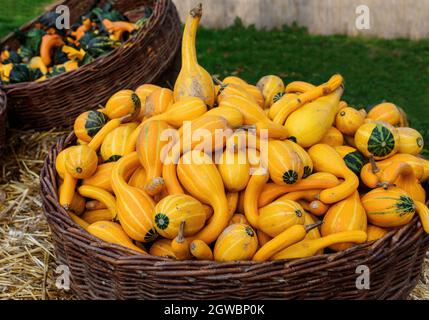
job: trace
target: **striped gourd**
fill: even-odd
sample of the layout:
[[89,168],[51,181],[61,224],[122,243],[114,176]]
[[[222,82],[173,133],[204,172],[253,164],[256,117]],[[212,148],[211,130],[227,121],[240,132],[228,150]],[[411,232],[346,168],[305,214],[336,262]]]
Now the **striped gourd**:
[[256,233],[253,228],[245,224],[237,223],[229,226],[221,233],[217,239],[214,249],[214,261],[222,261],[251,260],[258,247],[258,238]]
[[217,166],[227,190],[233,192],[237,192],[245,189],[247,185],[250,178],[250,167],[249,163],[247,159],[246,151],[241,150],[234,152],[233,148],[229,148],[227,147],[223,153]]
[[76,118],[74,125],[74,130],[76,137],[82,141],[86,142],[90,142],[100,129],[107,123],[108,119],[106,115],[103,112],[91,110],[93,111],[88,111],[81,114]]
[[95,151],[91,148],[86,145],[79,145],[77,146],[72,146],[68,148],[65,154],[65,168],[68,173],[74,178],[79,179],[84,179],[89,177],[93,175],[97,169],[98,163],[98,158]]
[[203,228],[205,223],[206,214],[202,205],[198,200],[188,195],[169,195],[156,204],[152,217],[154,226],[160,235],[168,239],[174,239],[178,234],[181,221],[185,221],[184,236],[192,236]]
[[343,159],[348,168],[352,171],[358,176],[360,176],[360,173],[363,167],[366,163],[367,161],[363,155],[356,149],[352,147],[346,146],[337,146],[339,147],[335,147],[335,149],[340,155]]
[[397,128],[399,138],[399,148],[398,152],[405,154],[417,155],[421,153],[423,149],[424,145],[424,141],[422,135],[416,130],[412,128],[404,127]]
[[382,103],[372,107],[369,111],[367,115],[367,118],[373,120],[386,122],[394,126],[400,125],[402,116],[400,109],[394,104],[392,103]]
[[121,90],[112,95],[107,102],[105,107],[104,112],[110,119],[115,119],[123,117],[129,114],[134,113],[137,108],[140,108],[141,104],[140,100],[138,96],[134,91],[130,90]]
[[367,157],[373,156],[377,160],[385,159],[393,155],[398,151],[399,143],[399,137],[396,129],[388,123],[378,122],[371,122],[363,125],[358,129],[355,135],[355,141],[357,149]]
[[109,163],[105,163],[98,166],[97,169],[94,174],[90,177],[82,181],[82,185],[88,185],[98,187],[106,190],[110,192],[114,192],[113,191],[111,184],[111,173],[113,169],[115,163],[111,162]]
[[280,77],[273,75],[268,75],[263,77],[258,81],[256,85],[261,91],[263,95],[264,99],[264,108],[269,108],[272,104],[276,102],[274,98],[275,97],[279,94],[284,93],[285,87],[283,81]]
[[274,237],[278,235],[290,227],[297,224],[304,224],[304,210],[301,205],[294,201],[284,199],[280,199],[273,202],[264,207],[259,208],[259,212],[258,227],[265,233],[272,237]]
[[124,177],[126,172],[134,170],[140,165],[137,153],[135,152],[123,157],[117,161],[112,172],[112,187],[117,198],[117,208],[118,218],[123,228],[130,238],[142,242],[151,242],[156,238],[157,234],[152,222],[152,214],[155,204],[152,198],[142,190],[134,187],[129,186],[126,182]]
[[282,185],[287,185],[294,184],[302,179],[304,172],[304,165],[302,160],[299,156],[294,150],[287,142],[278,140],[273,140],[268,142],[268,167],[271,179],[277,184]]
[[172,105],[173,101],[173,94],[172,90],[165,88],[161,88],[154,91],[149,95],[147,97],[145,101],[144,109],[144,116],[149,117],[163,113]]
[[302,161],[304,166],[304,172],[302,177],[303,179],[308,177],[309,176],[313,173],[313,165],[312,161],[310,157],[304,148],[303,148],[298,144],[290,140],[285,140],[284,142],[291,147],[298,155]]
[[149,251],[150,254],[154,256],[176,259],[176,257],[171,247],[171,240],[167,239],[161,239],[156,241],[152,244],[152,245]]
[[121,158],[125,153],[126,144],[128,139],[137,126],[137,123],[133,122],[132,123],[124,124],[115,129],[108,133],[102,143],[100,152],[104,162],[114,162]]

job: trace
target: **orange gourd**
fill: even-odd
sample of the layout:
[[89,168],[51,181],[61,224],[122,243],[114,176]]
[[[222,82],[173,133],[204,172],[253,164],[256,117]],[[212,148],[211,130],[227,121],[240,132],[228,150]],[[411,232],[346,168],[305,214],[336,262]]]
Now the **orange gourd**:
[[190,251],[190,242],[184,235],[185,221],[181,221],[178,234],[171,242],[171,247],[173,252],[179,261],[180,260],[186,260],[191,258],[192,257]]
[[244,119],[243,115],[238,109],[228,106],[224,106],[220,107],[217,107],[213,108],[206,113],[205,116],[220,116],[224,118],[228,123],[229,127],[235,128],[243,125],[244,121]]
[[90,142],[92,139],[101,129],[107,122],[107,117],[103,112],[97,111],[88,111],[79,115],[76,119],[74,125],[74,132],[77,138],[84,142]]
[[173,103],[173,94],[172,90],[165,88],[161,88],[155,90],[150,94],[146,98],[144,106],[144,116],[149,117],[160,114],[164,113]]
[[84,212],[81,218],[90,224],[94,223],[98,221],[111,221],[112,219],[112,215],[109,209],[101,209],[99,210],[92,210]]
[[391,103],[382,103],[375,106],[368,112],[367,117],[368,119],[376,121],[381,121],[386,122],[394,126],[396,126],[400,124],[402,116],[397,106]]
[[117,119],[125,116],[129,114],[133,114],[136,110],[141,108],[141,102],[138,96],[134,91],[130,90],[121,90],[112,95],[107,102],[105,108],[103,112],[111,119]]
[[367,228],[366,233],[367,231],[367,242],[375,241],[384,237],[388,232],[388,230],[376,226],[370,225],[368,225]]
[[227,147],[220,157],[220,160],[217,165],[220,174],[221,174],[226,190],[233,192],[237,192],[245,189],[247,185],[250,178],[250,167],[249,163],[247,159],[246,151],[240,151],[234,152],[233,148],[229,148]]
[[269,172],[264,168],[260,168],[253,173],[245,190],[243,200],[243,210],[245,215],[251,226],[258,228],[259,212],[258,202],[258,198],[269,178]]
[[263,77],[258,81],[256,86],[260,89],[263,95],[265,103],[264,104],[264,108],[269,108],[275,101],[274,102],[274,97],[280,93],[284,93],[285,87],[282,79],[277,76],[273,75],[268,75]]
[[190,244],[190,254],[198,260],[213,260],[213,253],[211,249],[206,243],[202,241],[197,239],[198,240],[193,240]]
[[77,179],[82,179],[91,177],[95,172],[97,168],[98,164],[98,158],[95,151],[86,145],[79,145],[77,146],[72,146],[68,148],[65,157],[65,168],[68,173]]
[[110,211],[111,215],[110,219],[108,220],[113,220],[117,218],[117,210],[115,197],[112,194],[105,190],[100,188],[86,185],[78,187],[78,191],[80,195],[87,198],[96,200],[104,205],[104,207],[108,209]]
[[273,140],[268,142],[268,167],[271,179],[278,185],[292,185],[300,181],[304,174],[304,165],[302,160],[299,156],[290,145],[286,142],[278,140]]
[[337,128],[333,127],[331,127],[327,132],[320,142],[322,144],[326,144],[331,146],[334,147],[342,146],[344,143],[344,139],[343,135]]
[[130,186],[138,188],[144,190],[146,183],[146,173],[144,169],[145,168],[139,167],[134,171],[128,181],[128,183]]
[[354,136],[359,127],[364,124],[364,116],[359,111],[351,107],[347,107],[342,109],[337,113],[335,122],[335,126],[339,131],[345,135]]
[[45,34],[42,38],[42,40],[40,46],[40,56],[44,65],[47,66],[51,65],[52,61],[52,57],[53,49],[56,48],[60,47],[65,44],[64,43],[61,37],[57,34]]
[[82,181],[82,185],[88,185],[97,187],[107,190],[105,191],[113,192],[113,190],[111,184],[111,173],[114,166],[114,162],[112,162],[108,163],[102,164],[98,166],[96,171],[95,172],[91,177],[87,178]]
[[149,253],[154,256],[164,257],[167,258],[176,259],[176,257],[171,247],[171,240],[165,239],[162,239],[155,241],[150,248]]

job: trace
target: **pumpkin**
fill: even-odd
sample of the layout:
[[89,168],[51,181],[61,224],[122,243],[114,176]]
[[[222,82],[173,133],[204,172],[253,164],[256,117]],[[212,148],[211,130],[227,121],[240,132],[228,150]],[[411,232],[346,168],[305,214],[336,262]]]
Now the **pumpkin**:
[[357,131],[355,135],[355,142],[358,150],[367,157],[373,156],[377,160],[385,159],[397,153],[399,145],[399,137],[396,129],[388,123],[378,122],[373,122],[371,123],[367,123],[361,126]]
[[141,107],[141,103],[139,97],[134,91],[130,90],[121,90],[112,95],[107,102],[105,108],[104,113],[111,119],[120,118],[128,114],[134,113],[136,109]]
[[405,127],[401,127],[396,129],[398,133],[399,139],[399,144],[398,151],[399,153],[417,155],[421,153],[423,149],[424,145],[424,141],[422,135],[416,130],[411,128]]
[[91,177],[95,172],[97,168],[98,164],[98,158],[95,151],[86,145],[80,145],[76,146],[72,146],[68,148],[66,153],[65,160],[65,167],[68,173],[77,179],[83,179]]
[[107,134],[102,144],[100,149],[102,158],[104,162],[114,162],[121,158],[125,153],[126,144],[130,136],[137,126],[136,122],[131,122],[133,123],[124,124],[113,130]]
[[204,227],[206,216],[202,205],[199,201],[192,197],[187,195],[169,195],[156,204],[152,217],[154,226],[160,235],[168,239],[174,239],[178,234],[179,228],[182,221],[186,222],[184,230],[184,236],[192,236]]
[[360,173],[363,167],[366,163],[367,161],[363,155],[356,149],[352,147],[346,146],[337,146],[339,147],[335,147],[335,151],[340,154],[348,168],[352,171],[358,176],[360,176]]
[[214,260],[222,262],[241,260],[251,260],[258,247],[258,238],[254,229],[250,226],[245,224],[237,223],[238,224],[233,224],[224,229],[216,241],[213,253],[214,253]]
[[74,131],[77,138],[85,142],[90,142],[92,139],[100,130],[107,122],[108,120],[107,116],[103,112],[97,111],[88,111],[79,115],[76,119],[74,125]]

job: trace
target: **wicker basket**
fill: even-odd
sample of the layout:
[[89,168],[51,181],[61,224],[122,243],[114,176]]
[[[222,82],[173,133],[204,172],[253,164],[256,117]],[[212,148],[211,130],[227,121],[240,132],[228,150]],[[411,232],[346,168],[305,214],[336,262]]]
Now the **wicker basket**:
[[[420,276],[422,263],[429,246],[429,236],[424,233],[416,217],[410,224],[390,233],[378,241],[357,246],[336,254],[328,254],[292,261],[277,261],[261,263],[253,262],[239,262],[221,263],[210,261],[180,261],[139,254],[119,246],[103,242],[89,234],[74,223],[58,203],[57,194],[57,176],[55,172],[55,160],[58,153],[74,139],[74,134],[60,139],[47,156],[41,175],[41,192],[44,210],[53,235],[53,239],[59,263],[67,265],[71,272],[72,291],[81,299],[406,299],[415,286]],[[360,264],[370,268],[370,290],[356,290],[357,269]]]
[[[54,77],[39,83],[30,82],[8,85],[1,87],[8,95],[10,113],[9,118],[12,125],[21,127],[27,125],[36,130],[49,129],[53,127],[66,127],[81,113],[105,103],[110,96],[117,91],[124,88],[134,89],[139,85],[145,83],[157,83],[164,84],[170,82],[177,74],[177,68],[170,66],[177,64],[181,38],[181,26],[177,11],[171,0],[116,0],[113,6],[134,21],[143,14],[138,9],[144,5],[154,5],[154,12],[150,19],[141,30],[121,47],[98,59],[73,71]],[[67,0],[62,2],[70,8],[72,22],[89,9],[97,0]],[[0,43],[0,47],[7,45],[12,48],[19,46],[13,34],[6,38]],[[36,22],[32,21],[20,29],[27,30]],[[106,1],[99,1],[101,4]]]
[[4,148],[6,145],[6,136],[7,116],[7,98],[5,93],[1,90],[0,91],[0,160],[2,157],[2,153],[3,155]]

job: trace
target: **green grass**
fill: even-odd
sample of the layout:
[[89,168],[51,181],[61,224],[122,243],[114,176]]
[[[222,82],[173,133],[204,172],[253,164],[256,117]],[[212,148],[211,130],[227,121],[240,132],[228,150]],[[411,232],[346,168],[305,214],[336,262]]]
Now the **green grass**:
[[[222,77],[233,74],[241,77],[254,84],[262,75],[273,74],[281,76],[286,83],[296,80],[303,80],[316,84],[323,83],[334,73],[341,73],[346,80],[345,100],[356,107],[365,107],[385,100],[402,106],[408,114],[413,126],[423,132],[429,141],[429,46],[429,41],[389,40],[340,36],[311,36],[305,29],[296,27],[286,27],[280,30],[267,32],[250,27],[245,29],[238,21],[234,26],[223,30],[211,30],[202,28],[199,32],[197,41],[199,62],[209,71]],[[0,37],[38,14],[48,0],[24,0],[18,1],[0,0]]]

